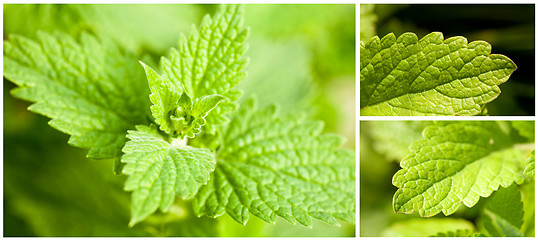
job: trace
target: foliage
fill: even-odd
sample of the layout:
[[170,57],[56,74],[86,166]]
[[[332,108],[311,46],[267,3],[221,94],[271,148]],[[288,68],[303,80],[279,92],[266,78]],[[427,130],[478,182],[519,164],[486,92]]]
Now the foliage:
[[[361,38],[360,74],[361,80],[361,115],[419,116],[424,115],[534,115],[534,76],[532,64],[534,57],[529,53],[534,51],[534,36],[527,35],[528,29],[534,29],[534,5],[506,5],[502,7],[498,5],[390,5],[378,4],[372,5],[362,4],[361,11],[369,14],[361,15],[361,22],[370,23],[373,16],[377,17],[376,31],[378,36]],[[518,17],[518,21],[507,21],[502,18],[492,18],[490,13],[498,11]],[[444,39],[443,36],[456,36]],[[490,54],[492,47],[495,54]],[[520,48],[529,49],[522,52]],[[462,23],[455,26],[454,22]],[[416,35],[425,37],[420,39]]]
[[91,149],[86,156],[94,159],[113,159],[118,167],[121,155],[121,149],[126,142],[125,131],[134,125],[147,123],[143,106],[148,106],[148,101],[139,94],[147,92],[140,75],[140,70],[135,63],[136,59],[132,54],[123,54],[115,43],[108,41],[100,41],[92,35],[83,34],[80,39],[80,44],[67,34],[52,35],[45,33],[40,33],[38,42],[29,39],[18,35],[10,35],[10,41],[4,41],[4,76],[20,87],[13,90],[12,94],[16,97],[37,103],[30,106],[29,110],[52,118],[49,124],[55,128],[72,136],[69,140],[70,144],[79,147]]
[[[480,122],[476,121],[468,122],[459,121],[457,122],[439,122],[424,129],[423,135],[425,139],[413,143],[409,148],[412,152],[400,162],[402,169],[394,175],[393,184],[400,189],[394,194],[394,208],[396,213],[411,213],[417,210],[421,216],[426,217],[432,216],[442,211],[446,215],[453,214],[462,202],[468,207],[474,206],[481,196],[486,197],[501,186],[507,187],[514,182],[522,184],[524,180],[522,169],[524,165],[525,153],[513,147],[517,142],[510,137],[510,124],[503,122]],[[535,126],[531,125],[529,131],[533,131]]]
[[[534,236],[534,121],[478,121],[361,121],[360,151],[361,175],[361,236],[458,236],[467,237],[490,236]],[[361,9],[361,31],[364,23],[365,32],[361,32],[360,53],[360,116],[412,116],[509,115],[534,115],[534,45],[534,36],[526,34],[534,28],[534,5],[527,5],[387,4],[362,4]]]
[[503,55],[491,54],[491,46],[483,41],[478,41],[467,43],[467,39],[460,37],[455,37],[444,39],[442,34],[438,32],[433,32],[419,40],[414,33],[406,33],[396,38],[394,34],[389,34],[380,39],[377,35],[361,45],[361,115],[386,115],[390,116],[423,115],[476,115],[480,114],[485,104],[496,98],[500,92],[498,85],[506,81],[516,67],[512,61]]
[[[385,235],[396,236],[404,235],[426,236],[430,235],[447,236],[457,235],[462,236],[534,236],[534,227],[528,225],[534,218],[534,198],[526,197],[534,194],[534,176],[526,174],[525,168],[530,159],[534,159],[534,134],[527,135],[534,132],[534,121],[438,121],[434,122],[422,122],[422,138],[417,140],[407,139],[410,153],[400,161],[401,170],[394,169],[393,184],[398,188],[393,198],[393,209],[395,213],[417,214],[406,216],[394,216],[394,223],[385,230]],[[389,142],[392,138],[382,135],[398,135],[410,132],[409,127],[420,125],[416,122],[371,122],[361,123],[361,140],[381,145]],[[427,234],[419,232],[415,228],[422,229],[424,224],[432,224],[437,221],[463,218],[471,219],[469,231],[450,223],[450,228],[435,227]],[[365,126],[385,126],[393,131],[379,131],[379,128]],[[376,148],[381,153],[391,152],[392,148]],[[450,217],[418,218],[434,216],[441,212]],[[360,195],[368,194],[371,189],[367,188]],[[361,157],[362,161],[369,162],[374,160]],[[423,224],[411,224],[416,221],[424,221]],[[361,142],[361,151],[367,147]],[[462,202],[468,209],[460,207]],[[361,216],[361,221],[367,221]]]
[[223,147],[216,156],[219,160],[214,176],[209,183],[201,188],[194,201],[196,211],[198,215],[219,216],[226,212],[238,222],[244,224],[252,214],[270,223],[274,223],[276,215],[280,216],[294,224],[298,222],[311,228],[313,217],[335,225],[339,225],[335,218],[350,222],[354,222],[354,214],[348,210],[354,208],[354,182],[355,177],[354,164],[354,152],[336,149],[345,141],[342,137],[330,134],[321,134],[323,123],[308,121],[296,114],[283,118],[279,118],[274,107],[258,110],[252,100],[243,105],[228,127],[223,133]]
[[[76,36],[59,32],[55,28],[44,29],[55,33],[39,33],[37,40],[13,34],[4,42],[5,78],[18,85],[12,94],[22,99],[34,102],[30,110],[51,118],[51,126],[70,135],[69,144],[90,150],[88,157],[98,159],[115,159],[115,172],[128,174],[124,189],[131,192],[131,231],[122,227],[123,232],[100,232],[96,229],[94,235],[129,236],[169,236],[173,235],[202,236],[229,235],[225,232],[208,231],[218,225],[229,225],[226,220],[210,219],[201,215],[217,217],[226,212],[238,223],[247,224],[250,213],[272,224],[278,215],[294,224],[298,222],[311,228],[315,222],[312,218],[319,219],[334,225],[347,225],[337,219],[353,223],[355,213],[354,152],[339,148],[345,140],[339,135],[323,133],[323,122],[309,120],[308,114],[299,114],[300,108],[281,118],[272,103],[263,103],[264,108],[258,110],[253,101],[238,100],[243,92],[238,86],[245,76],[248,29],[243,26],[243,6],[222,5],[213,16],[205,15],[199,28],[180,36],[178,48],[172,49],[167,57],[162,57],[157,69],[152,53],[144,55],[144,48],[124,43],[99,24],[95,24],[94,33],[87,33],[76,26],[94,26],[84,21],[95,17],[78,4],[58,10],[53,4],[45,7],[25,8],[57,12],[71,12],[75,19],[86,19],[70,28]],[[197,225],[199,230],[189,232],[182,228],[170,231],[179,222]],[[51,236],[77,236],[76,231],[66,234],[58,230],[36,233]],[[284,99],[297,98],[291,91]],[[42,221],[35,228],[48,225]],[[90,5],[89,9],[97,9],[101,6]],[[14,183],[12,192],[19,191]],[[255,221],[254,226],[264,226]],[[104,7],[110,10],[118,6]],[[145,73],[149,87],[143,78]],[[83,236],[93,234],[84,231]]]

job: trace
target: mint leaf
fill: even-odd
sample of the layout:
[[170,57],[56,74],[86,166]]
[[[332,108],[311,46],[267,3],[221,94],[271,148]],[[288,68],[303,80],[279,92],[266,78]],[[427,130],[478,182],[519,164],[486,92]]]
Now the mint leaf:
[[521,237],[524,235],[520,230],[523,223],[523,204],[521,200],[521,195],[517,186],[513,184],[507,188],[499,189],[487,203],[481,215],[478,226],[481,228],[481,232],[487,233],[485,235],[496,237]]
[[132,129],[135,125],[147,123],[145,109],[149,104],[145,95],[147,88],[143,79],[143,74],[136,63],[136,58],[132,55],[124,52],[114,43],[104,40],[100,40],[88,34],[82,34],[78,42],[67,34],[59,33],[55,35],[39,32],[37,42],[18,35],[10,35],[8,41],[4,41],[4,77],[20,86],[12,91],[12,95],[25,100],[35,102],[28,110],[52,118],[49,123],[52,127],[70,135],[69,145],[90,149],[86,157],[96,159],[114,159],[116,173],[121,167],[119,160],[122,154],[121,149],[126,142],[125,134],[128,129]]
[[250,100],[242,106],[234,116],[228,127],[222,134],[223,142],[218,152],[216,169],[207,185],[201,187],[194,200],[194,209],[199,216],[206,215],[212,217],[220,216],[226,212],[237,222],[245,224],[251,213],[267,222],[274,223],[277,215],[292,223],[298,223],[310,227],[312,223],[311,216],[331,224],[338,225],[337,219],[353,222],[355,217],[355,160],[353,151],[336,149],[343,143],[342,137],[330,134],[321,134],[322,126],[320,122],[306,120],[295,115],[284,118],[277,117],[275,106],[260,110],[256,109],[254,101]]
[[525,164],[524,174],[534,179],[535,173],[535,150],[533,150],[531,155],[527,160]]
[[514,182],[521,184],[524,180],[522,172],[525,155],[524,151],[513,147],[514,143],[505,128],[510,125],[504,122],[480,121],[472,121],[470,122],[440,122],[426,128],[423,134],[425,139],[415,142],[410,146],[411,154],[400,162],[402,168],[393,176],[393,185],[399,188],[394,196],[393,205],[395,212],[409,214],[417,210],[422,217],[432,216],[442,211],[446,215],[453,214],[462,202],[470,208],[479,200],[480,196],[487,197],[500,186],[507,187]]
[[159,208],[166,212],[172,204],[176,194],[185,199],[193,197],[201,185],[206,184],[215,165],[214,154],[208,149],[200,149],[189,147],[180,142],[174,141],[170,144],[160,135],[155,127],[137,126],[137,131],[128,131],[127,137],[130,139],[122,150],[126,153],[122,158],[122,162],[126,164],[123,173],[130,175],[125,184],[125,190],[133,191],[132,200],[132,213],[131,226],[144,219]]
[[217,94],[225,98],[220,104],[208,114],[205,127],[209,133],[214,133],[217,125],[221,125],[228,120],[222,115],[236,109],[235,100],[239,98],[241,92],[234,87],[246,76],[244,69],[248,60],[242,57],[247,48],[245,41],[249,31],[243,27],[243,6],[235,5],[221,5],[212,19],[208,14],[203,19],[199,30],[193,29],[188,36],[180,35],[179,49],[172,49],[169,58],[162,58],[160,64],[162,78],[168,79],[178,89],[196,102],[203,97]]
[[194,103],[188,95],[184,93],[182,88],[177,86],[165,75],[161,77],[152,68],[141,62],[146,72],[151,92],[150,99],[153,104],[151,107],[151,111],[156,123],[160,125],[159,129],[172,136],[182,138],[186,136],[193,139],[196,134],[201,133],[201,129],[206,123],[205,117],[222,101],[226,99],[222,96],[217,94],[196,98]]
[[200,133],[202,128],[206,123],[205,117],[221,102],[226,99],[222,96],[217,94],[206,96],[199,98],[195,99],[195,103],[191,101],[187,94],[183,94],[179,100],[178,107],[175,114],[171,117],[174,128],[179,130],[180,134],[180,138],[186,136],[190,138],[194,138],[195,134]]
[[507,57],[497,54],[490,54],[491,46],[487,42],[479,41],[468,43],[464,37],[452,37],[444,40],[441,32],[432,32],[419,41],[415,33],[406,33],[397,38],[391,33],[380,39],[376,36],[360,46],[360,80],[361,88],[360,93],[361,115],[384,115],[388,116],[407,115],[479,115],[485,104],[495,99],[501,93],[498,85],[506,81],[516,68],[515,64]]
[[151,90],[150,99],[153,104],[150,108],[156,123],[160,125],[159,129],[169,134],[173,131],[170,116],[175,110],[177,106],[178,101],[181,95],[182,89],[177,87],[166,77],[162,77],[153,70],[152,68],[141,62],[140,62],[144,68],[148,81]]

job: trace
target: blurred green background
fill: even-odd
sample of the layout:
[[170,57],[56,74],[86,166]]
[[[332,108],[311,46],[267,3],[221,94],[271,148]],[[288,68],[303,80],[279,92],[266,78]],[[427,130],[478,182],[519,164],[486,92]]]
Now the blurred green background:
[[398,36],[406,32],[415,32],[420,39],[432,31],[442,32],[445,38],[456,36],[465,36],[469,41],[484,40],[492,45],[492,53],[505,55],[514,61],[518,68],[506,83],[500,84],[501,92],[498,98],[486,105],[489,115],[504,115],[512,116],[516,115],[535,116],[535,54],[534,50],[535,42],[535,4],[396,4],[361,4],[360,9],[361,30],[360,37],[363,42],[375,35],[382,37],[391,32]]
[[[226,215],[215,219],[194,217],[189,201],[178,200],[169,214],[158,213],[132,228],[127,227],[130,216],[130,193],[123,191],[124,176],[114,176],[110,162],[85,159],[86,151],[67,145],[68,136],[49,127],[46,118],[27,111],[29,103],[13,98],[8,92],[16,86],[4,79],[3,87],[4,133],[4,236],[304,236],[355,236],[355,225],[342,222],[342,227],[334,227],[316,220],[313,229],[293,225],[280,218],[274,226],[252,216],[246,226],[240,225]],[[326,124],[325,132],[337,132],[347,137],[346,148],[355,147],[355,5],[326,5],[247,5],[245,9],[245,25],[250,26],[249,49],[246,54],[250,59],[247,78],[239,85],[244,91],[242,101],[255,94],[261,104],[278,104],[282,112],[292,114],[297,111],[308,112],[313,118],[323,120]],[[4,41],[9,41],[10,33],[35,38],[37,31],[64,31],[76,37],[83,31],[90,32],[98,36],[112,38],[127,50],[135,53],[142,59],[157,62],[162,55],[167,55],[170,47],[176,47],[180,32],[187,33],[194,23],[198,25],[204,15],[216,11],[215,5],[39,5],[4,4]]]

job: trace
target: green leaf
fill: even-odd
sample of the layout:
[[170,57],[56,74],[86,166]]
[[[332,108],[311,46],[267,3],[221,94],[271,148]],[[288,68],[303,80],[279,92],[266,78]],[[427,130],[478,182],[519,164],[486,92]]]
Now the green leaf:
[[150,108],[156,123],[159,124],[159,129],[169,134],[173,131],[170,115],[174,112],[177,107],[178,101],[180,97],[182,92],[182,88],[176,87],[166,76],[162,77],[153,70],[153,69],[142,62],[140,62],[144,68],[148,81],[151,90],[150,99],[153,104]]
[[223,96],[215,94],[198,98],[193,102],[190,97],[186,94],[180,86],[176,86],[166,75],[161,76],[155,72],[152,68],[141,62],[146,72],[151,92],[150,99],[153,104],[151,107],[151,111],[156,123],[159,124],[159,129],[175,137],[183,138],[185,136],[192,138],[197,134],[201,132],[201,128],[206,124],[205,116],[221,102],[225,100]]
[[311,216],[337,226],[337,218],[354,223],[355,215],[355,157],[352,151],[337,149],[344,141],[342,137],[330,134],[321,134],[322,126],[320,122],[305,120],[295,114],[286,118],[279,118],[274,107],[270,107],[257,111],[254,102],[250,100],[240,108],[233,118],[228,128],[222,133],[223,143],[217,155],[217,164],[216,169],[208,184],[202,187],[194,200],[194,208],[199,216],[206,215],[212,217],[218,217],[226,212],[237,222],[245,224],[251,213],[269,223],[275,223],[277,214],[293,224],[298,223],[307,226],[312,226]]
[[[217,94],[201,97],[203,98],[197,98],[193,103],[187,94],[183,94],[179,101],[179,106],[176,112],[175,116],[172,116],[172,121],[175,129],[180,132],[180,138],[186,136],[190,138],[194,138],[195,134],[200,133],[202,128],[206,123],[206,117],[213,109],[217,107],[219,103],[226,99],[222,96]],[[176,116],[181,116],[178,118],[174,117]]]
[[171,144],[164,140],[155,127],[137,126],[137,131],[128,131],[127,137],[130,139],[122,150],[126,153],[122,158],[122,162],[126,164],[123,172],[129,176],[125,184],[125,190],[133,191],[132,200],[132,213],[131,226],[144,219],[159,208],[166,212],[172,204],[176,193],[184,199],[193,197],[201,185],[206,184],[215,166],[215,159],[213,153],[207,149],[192,148],[174,140]]
[[490,54],[491,46],[487,42],[479,41],[468,43],[464,37],[452,37],[444,40],[441,32],[432,32],[420,40],[412,33],[406,33],[397,38],[391,33],[380,39],[376,36],[360,46],[360,71],[361,97],[360,101],[361,115],[411,116],[436,115],[479,115],[485,104],[495,99],[501,93],[498,85],[506,81],[516,68],[515,64],[505,56],[497,54]]
[[239,98],[241,92],[234,87],[246,76],[244,69],[248,61],[242,56],[247,48],[245,41],[249,31],[243,27],[243,6],[233,5],[221,5],[213,18],[207,14],[203,19],[199,30],[193,29],[188,36],[181,34],[179,42],[179,49],[172,49],[169,58],[162,58],[160,64],[162,78],[166,78],[179,89],[189,96],[195,102],[206,96],[217,94],[225,98],[215,109],[208,114],[205,127],[209,133],[214,133],[216,126],[226,123],[227,119],[223,115],[236,109],[235,100]]
[[[4,77],[20,86],[11,92],[15,97],[34,102],[28,109],[53,119],[49,123],[52,127],[70,135],[69,144],[90,150],[86,156],[95,159],[113,159],[118,163],[122,154],[121,149],[126,142],[125,134],[128,129],[133,129],[135,124],[147,124],[145,108],[149,103],[144,95],[147,91],[141,70],[137,66],[135,57],[122,51],[116,44],[105,40],[99,40],[88,34],[82,34],[79,42],[66,34],[59,33],[55,35],[39,32],[37,42],[18,35],[10,35],[8,41],[4,41]],[[119,171],[121,165],[117,164],[115,171]]]
[[521,200],[521,195],[517,186],[513,184],[511,187],[499,189],[487,203],[480,217],[478,225],[483,233],[489,236],[496,237],[520,237],[524,236],[521,230],[523,222],[523,204]]
[[525,164],[524,174],[534,179],[535,175],[535,150],[533,150],[531,155],[527,160]]
[[409,214],[417,210],[421,216],[426,217],[435,215],[442,211],[446,215],[453,214],[462,202],[467,206],[471,207],[476,204],[480,197],[487,197],[500,186],[507,187],[514,182],[521,184],[524,180],[522,172],[525,155],[524,151],[513,147],[513,143],[507,131],[503,128],[510,125],[504,122],[482,121],[461,122],[440,122],[426,128],[423,133],[425,139],[415,142],[410,146],[411,154],[400,162],[402,168],[393,176],[393,185],[399,188],[394,196],[393,207],[395,212]]
[[475,231],[473,223],[465,219],[449,218],[434,218],[428,219],[415,218],[407,220],[401,221],[393,223],[380,234],[384,237],[426,237],[434,235],[440,232],[444,232],[455,231],[459,230],[462,231]]

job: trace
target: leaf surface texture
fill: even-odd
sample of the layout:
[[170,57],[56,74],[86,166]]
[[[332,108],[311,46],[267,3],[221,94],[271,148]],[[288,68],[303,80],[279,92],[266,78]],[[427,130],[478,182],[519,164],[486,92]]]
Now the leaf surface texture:
[[245,224],[251,213],[267,222],[274,223],[275,217],[279,216],[294,224],[298,222],[306,226],[312,226],[312,217],[319,219],[331,224],[338,225],[337,218],[354,223],[355,213],[355,181],[354,152],[337,149],[343,142],[342,137],[329,134],[321,134],[322,126],[320,122],[304,120],[302,117],[292,116],[285,118],[279,118],[274,107],[257,110],[253,101],[249,101],[240,108],[223,134],[223,144],[217,155],[217,165],[214,173],[207,185],[202,186],[194,201],[194,210],[200,215],[215,217],[227,213],[239,223]]
[[417,210],[422,217],[428,217],[443,212],[446,216],[454,213],[462,202],[468,207],[472,207],[482,197],[487,197],[501,186],[507,187],[514,182],[520,184],[524,181],[523,172],[523,166],[525,159],[524,151],[514,148],[514,144],[509,136],[510,124],[506,122],[480,121],[463,122],[439,122],[425,129],[423,134],[425,139],[413,143],[409,149],[413,152],[400,162],[402,168],[393,176],[393,185],[399,188],[394,196],[393,207],[395,212],[409,214]]
[[[213,17],[206,15],[203,19],[199,29],[192,29],[188,36],[180,35],[179,45],[178,49],[173,48],[168,58],[163,57],[160,62],[161,76],[149,67],[145,66],[146,72],[152,91],[152,112],[161,130],[168,133],[176,131],[182,136],[186,135],[193,138],[195,134],[201,132],[198,128],[204,127],[210,133],[214,133],[217,126],[227,122],[227,118],[223,115],[236,109],[237,105],[233,102],[238,99],[242,93],[234,87],[247,75],[244,70],[248,61],[243,56],[247,48],[245,41],[248,35],[248,29],[243,27],[243,6],[237,5],[221,5]],[[192,121],[182,114],[183,109],[177,110],[181,113],[174,112],[175,108],[180,100],[188,97],[194,102],[201,102],[203,98],[216,95],[220,96],[216,104],[206,113],[207,117],[194,117],[199,121]],[[184,129],[174,129],[171,122],[174,117],[178,121],[185,121],[179,126],[192,125]]]
[[164,140],[154,127],[138,126],[136,131],[129,131],[128,136],[129,140],[123,150],[125,154],[122,158],[122,162],[126,164],[123,172],[129,176],[125,184],[125,190],[132,191],[132,217],[130,226],[144,219],[159,208],[166,212],[172,204],[176,194],[185,199],[193,197],[201,185],[206,183],[215,167],[215,159],[213,153],[208,149],[193,148],[185,145],[171,144]]
[[468,43],[466,38],[458,36],[444,39],[442,33],[433,32],[419,40],[414,33],[405,33],[397,38],[391,33],[380,39],[376,36],[360,46],[360,101],[361,115],[406,116],[445,115],[475,115],[480,114],[484,105],[497,97],[501,93],[498,85],[506,81],[516,68],[515,63],[505,56],[497,54],[491,54],[491,45],[483,41],[476,41]]
[[[137,63],[135,56],[124,52],[115,44],[106,40],[100,40],[89,34],[82,34],[79,42],[66,34],[59,33],[55,35],[40,32],[36,41],[16,35],[9,36],[9,41],[4,41],[4,76],[19,86],[11,92],[17,97],[34,103],[28,109],[53,119],[48,123],[53,127],[70,135],[69,144],[89,150],[87,157],[95,159],[114,159],[117,164],[122,154],[121,149],[126,142],[125,134],[128,129],[134,129],[134,125],[147,123],[145,108],[150,103],[145,95],[148,91],[143,78],[143,73]],[[116,164],[116,172],[120,165]]]

